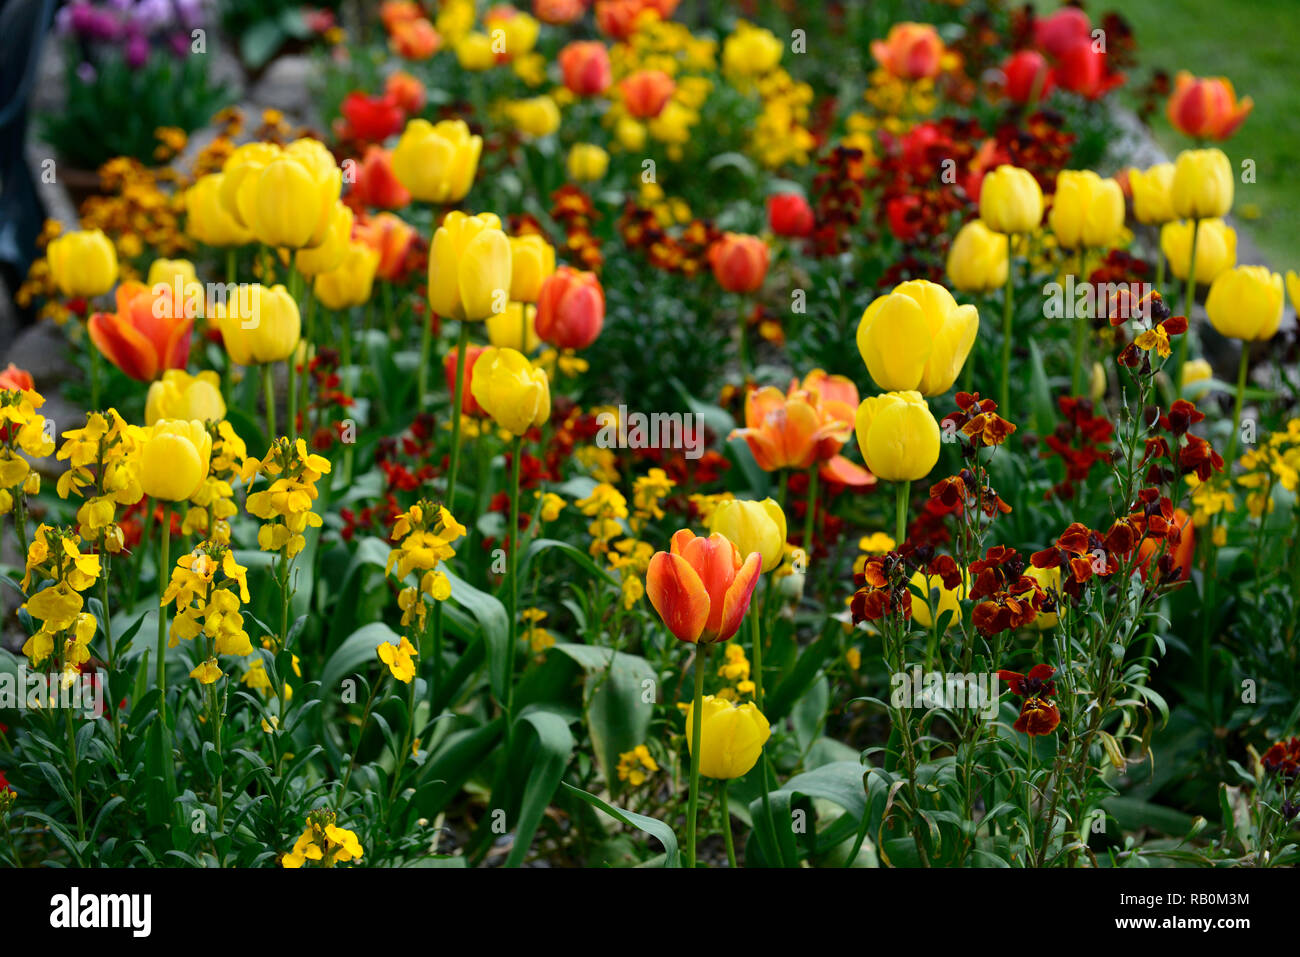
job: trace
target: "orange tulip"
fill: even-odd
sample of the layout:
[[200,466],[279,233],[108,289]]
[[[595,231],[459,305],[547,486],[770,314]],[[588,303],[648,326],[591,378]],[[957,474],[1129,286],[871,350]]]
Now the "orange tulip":
[[403,208],[411,202],[411,194],[398,179],[392,169],[391,150],[375,145],[368,147],[361,161],[356,168],[356,179],[344,201],[355,211],[361,211],[368,207],[387,209]]
[[591,96],[603,93],[611,85],[611,63],[605,44],[598,41],[576,41],[570,43],[561,50],[557,58],[562,72],[564,83],[568,90],[578,96]]
[[[461,399],[462,413],[468,415],[481,415],[485,413],[474,397],[471,390],[472,372],[477,359],[486,347],[471,344],[467,347],[464,374],[463,391]],[[449,395],[454,393],[456,382],[456,370],[458,359],[458,350],[454,347],[446,353],[443,361],[445,378]]]
[[385,84],[385,93],[393,98],[394,102],[408,114],[415,115],[422,111],[426,102],[426,88],[422,81],[410,73],[403,71],[397,71],[388,77]]
[[10,362],[4,370],[0,370],[0,391],[34,391],[34,381],[31,374]]
[[561,349],[585,349],[595,341],[602,329],[605,312],[605,298],[600,282],[594,273],[578,271],[562,265],[542,285],[537,304],[535,327],[540,338]]
[[671,633],[681,640],[691,643],[725,642],[737,632],[748,608],[761,570],[762,556],[755,551],[743,559],[735,545],[720,533],[713,533],[708,538],[698,537],[688,529],[681,529],[672,536],[669,552],[658,551],[650,561],[646,576],[646,591],[652,604]]
[[415,60],[425,60],[431,58],[441,45],[441,37],[430,21],[422,17],[398,23],[391,32],[391,46],[398,55],[406,59]]
[[945,51],[943,42],[932,25],[909,22],[894,24],[884,40],[873,41],[870,45],[871,53],[883,69],[898,78],[909,80],[934,77],[940,72],[942,58]]
[[354,225],[353,236],[379,252],[380,260],[375,274],[386,281],[398,281],[406,275],[412,267],[410,253],[417,237],[416,231],[401,218],[391,213],[383,212]]
[[767,244],[758,237],[744,234],[726,233],[713,243],[708,254],[715,277],[722,288],[730,292],[751,293],[760,288],[767,274],[770,253]]
[[819,369],[808,374],[802,383],[795,379],[786,394],[771,386],[751,391],[746,397],[745,414],[746,427],[732,431],[732,437],[744,438],[760,468],[770,472],[782,468],[806,469],[819,462],[821,476],[839,483],[858,487],[873,485],[876,480],[870,472],[841,455],[840,451],[853,434],[858,398],[856,386],[846,377],[828,374]]
[[1175,88],[1167,104],[1167,115],[1172,125],[1187,135],[1200,139],[1225,140],[1233,135],[1253,109],[1253,101],[1249,96],[1238,102],[1232,83],[1224,77],[1199,78],[1186,71],[1180,71],[1176,78]]
[[199,303],[188,298],[177,304],[171,287],[161,285],[154,290],[137,281],[121,283],[116,292],[117,312],[93,314],[88,323],[89,336],[98,350],[127,375],[141,382],[153,381],[169,368],[184,368],[188,359],[193,322]]
[[650,119],[658,117],[674,94],[676,87],[675,80],[662,70],[640,70],[625,78],[619,85],[625,107],[632,116],[639,119]]
[[680,0],[596,0],[595,8],[596,22],[600,31],[618,40],[626,40],[635,30],[642,16],[648,12],[650,17],[666,20],[670,19]]

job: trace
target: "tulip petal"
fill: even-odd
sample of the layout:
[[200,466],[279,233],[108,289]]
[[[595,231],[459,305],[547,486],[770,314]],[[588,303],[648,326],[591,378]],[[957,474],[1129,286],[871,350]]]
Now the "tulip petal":
[[827,480],[854,487],[866,487],[875,485],[877,481],[876,477],[867,469],[853,462],[841,455],[837,455],[821,464],[820,471],[821,476]]
[[749,607],[754,589],[761,571],[762,558],[759,553],[755,552],[749,555],[735,576],[724,597],[716,641],[728,641],[738,630]]
[[679,555],[660,551],[652,557],[646,572],[646,591],[653,606],[670,632],[680,640],[692,643],[697,641],[704,629],[709,613],[709,597],[699,576],[687,561]]

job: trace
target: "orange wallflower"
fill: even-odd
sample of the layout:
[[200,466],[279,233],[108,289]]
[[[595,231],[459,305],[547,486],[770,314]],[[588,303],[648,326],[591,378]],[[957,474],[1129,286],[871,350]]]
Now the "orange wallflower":
[[95,347],[128,376],[143,382],[151,381],[170,368],[184,368],[188,358],[193,321],[198,304],[189,297],[178,303],[170,287],[158,286],[156,292],[137,280],[121,283],[116,292],[117,313],[100,312],[92,315],[88,323],[88,332]]

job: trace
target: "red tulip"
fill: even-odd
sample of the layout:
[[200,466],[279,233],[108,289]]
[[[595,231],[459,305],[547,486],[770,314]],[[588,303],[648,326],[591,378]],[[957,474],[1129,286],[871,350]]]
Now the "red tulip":
[[1254,101],[1248,96],[1239,102],[1230,81],[1222,77],[1198,78],[1185,71],[1180,71],[1176,77],[1175,88],[1168,101],[1167,114],[1172,125],[1186,135],[1201,139],[1226,140],[1234,134],[1252,110]]
[[640,70],[625,79],[619,84],[625,106],[630,114],[639,119],[649,119],[658,117],[674,94],[676,88],[675,81],[666,73],[660,70]]
[[356,167],[355,180],[346,198],[347,204],[357,211],[367,208],[396,209],[404,207],[411,202],[411,195],[394,174],[391,163],[391,151],[379,146],[373,145],[368,147],[361,161]]
[[391,213],[384,212],[354,224],[353,236],[380,252],[380,261],[376,271],[377,276],[391,282],[403,279],[411,267],[410,254],[417,236],[416,231],[399,217]]
[[698,537],[688,529],[681,529],[672,536],[669,552],[656,552],[650,561],[646,576],[646,590],[652,604],[670,632],[680,640],[692,643],[725,642],[737,632],[748,608],[761,570],[762,556],[755,551],[743,559],[735,545],[718,532],[706,538]]
[[594,273],[575,270],[567,266],[561,266],[541,284],[535,322],[536,332],[541,339],[561,349],[584,349],[591,345],[601,333],[605,311],[605,298],[600,282]]
[[1062,52],[1054,72],[1055,78],[1061,87],[1090,99],[1097,99],[1125,81],[1124,73],[1110,73],[1105,53],[1096,48],[1091,38],[1085,37],[1074,41]]
[[941,63],[945,47],[933,25],[910,22],[894,24],[885,39],[872,41],[870,47],[872,55],[884,70],[896,77],[907,80],[936,77],[941,69]]
[[1091,41],[1091,23],[1087,13],[1076,7],[1063,7],[1051,16],[1036,20],[1034,26],[1036,45],[1054,57],[1061,58],[1068,48],[1081,38]]
[[597,25],[600,31],[618,40],[626,40],[633,32],[643,13],[650,11],[660,19],[670,19],[680,0],[596,0],[595,11]]
[[394,51],[403,58],[413,60],[427,60],[440,48],[441,38],[430,21],[422,17],[398,23],[391,32],[391,44]]
[[603,93],[612,83],[611,66],[606,46],[598,41],[578,41],[567,44],[560,52],[558,58],[565,86],[577,96],[591,96]]
[[813,212],[811,207],[803,196],[797,193],[783,193],[769,196],[767,202],[769,225],[775,234],[788,237],[805,237],[811,235],[815,225]]
[[582,16],[586,8],[585,0],[533,0],[533,15],[542,22],[554,25],[561,25],[571,23]]
[[[461,400],[462,413],[469,415],[481,415],[483,411],[473,396],[470,386],[474,366],[485,347],[471,344],[467,348]],[[454,347],[445,355],[443,364],[448,393],[453,394],[455,390],[456,370],[458,358],[458,350]]]
[[340,110],[352,135],[357,139],[367,142],[379,142],[401,131],[405,122],[405,113],[392,94],[374,97],[369,96],[359,91],[353,91],[346,96],[341,105]]
[[715,277],[722,288],[730,292],[751,293],[760,288],[766,276],[769,260],[769,249],[762,239],[751,235],[726,233],[709,248],[709,258]]
[[169,368],[185,368],[188,359],[193,320],[198,304],[187,300],[177,304],[171,287],[159,285],[156,292],[137,280],[121,283],[116,292],[117,312],[93,314],[88,323],[88,332],[93,343],[100,352],[127,375],[142,382],[152,381]]
[[1045,57],[1037,51],[1025,49],[1012,54],[1003,64],[1002,71],[1005,77],[1004,92],[1009,99],[1018,104],[1036,104],[1047,98],[1050,94],[1055,82],[1053,72]]

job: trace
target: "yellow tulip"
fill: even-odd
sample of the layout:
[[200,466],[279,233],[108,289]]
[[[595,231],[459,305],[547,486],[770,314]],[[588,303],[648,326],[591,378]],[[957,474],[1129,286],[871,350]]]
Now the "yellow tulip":
[[294,249],[318,247],[325,240],[341,190],[341,173],[328,150],[318,140],[303,139],[293,142],[258,172],[247,176],[248,184],[240,189],[239,206],[246,216],[255,238],[267,245]]
[[1199,358],[1194,358],[1187,361],[1182,367],[1181,380],[1181,393],[1194,400],[1199,400],[1209,392],[1208,383],[1213,377],[1213,368],[1207,360]]
[[240,365],[264,364],[288,359],[296,348],[300,337],[301,323],[298,307],[283,285],[268,287],[251,283],[224,304],[217,303],[214,308],[225,347],[232,361]]
[[455,43],[455,53],[459,64],[462,69],[476,72],[489,70],[497,64],[496,56],[491,39],[488,35],[478,32],[470,32]]
[[948,390],[957,378],[976,338],[979,325],[978,311],[971,305],[958,305],[946,288],[927,280],[911,280],[898,285],[892,292],[874,300],[863,313],[856,336],[860,353],[872,377],[882,389],[893,391],[917,390],[925,395],[938,395]]
[[945,270],[954,289],[971,293],[987,292],[1005,285],[1008,272],[1008,241],[1006,236],[991,230],[979,219],[967,223],[959,230],[950,247]]
[[938,461],[941,439],[938,425],[921,394],[914,391],[900,391],[869,397],[860,404],[855,417],[855,433],[867,467],[879,478],[889,481],[900,482],[917,480],[925,477]]
[[[541,341],[535,329],[536,306],[519,302],[510,302],[504,312],[489,316],[485,322],[488,338],[491,345],[501,348],[508,348],[530,355],[537,349]],[[527,341],[521,345],[520,339],[525,320],[527,324]]]
[[1206,311],[1213,327],[1223,336],[1250,341],[1269,340],[1276,332],[1281,322],[1284,300],[1283,277],[1262,266],[1239,266],[1223,272],[1213,281],[1206,300]]
[[100,229],[69,232],[59,236],[49,243],[46,253],[52,279],[62,295],[68,297],[88,298],[104,294],[114,287],[118,271],[118,260],[113,244]]
[[517,132],[532,138],[541,138],[552,134],[559,128],[561,121],[560,111],[554,99],[546,95],[511,102],[506,105],[505,112]]
[[1175,169],[1174,164],[1165,162],[1153,165],[1145,171],[1130,168],[1128,177],[1133,196],[1135,218],[1141,223],[1151,225],[1163,224],[1175,218],[1172,203],[1172,189]]
[[[1046,568],[1039,568],[1030,564],[1025,567],[1024,574],[1035,580],[1044,591],[1055,592],[1058,598],[1061,594],[1060,586],[1061,580],[1061,572],[1060,567]],[[1057,626],[1059,619],[1058,613],[1039,613],[1030,624],[1037,630],[1047,630]]]
[[313,284],[313,292],[325,307],[332,310],[340,310],[363,304],[370,299],[380,256],[378,251],[366,243],[358,241],[350,241],[337,268],[316,275]]
[[782,562],[787,533],[786,517],[780,506],[771,497],[760,502],[735,499],[723,501],[714,510],[708,521],[709,531],[720,533],[734,544],[743,557],[755,552],[762,556],[762,572],[769,572]]
[[578,182],[590,182],[602,179],[607,172],[609,161],[608,153],[598,145],[587,143],[575,143],[568,153],[566,166],[569,177]]
[[1231,165],[1226,155],[1217,148],[1182,151],[1176,159],[1172,188],[1172,208],[1177,217],[1201,219],[1224,216],[1231,210],[1234,194],[1234,179]]
[[1286,274],[1286,287],[1294,309],[1300,314],[1300,274],[1293,270],[1289,270]]
[[1058,244],[1064,249],[1093,248],[1108,248],[1118,240],[1123,229],[1125,216],[1125,201],[1119,183],[1111,178],[1103,178],[1091,170],[1063,170],[1058,174],[1053,204],[1048,220]]
[[440,315],[459,320],[482,320],[495,313],[504,311],[509,300],[512,277],[511,246],[495,214],[467,215],[457,209],[447,214],[434,236],[429,253],[428,278],[428,297],[433,310]]
[[151,427],[141,449],[139,468],[141,486],[145,494],[156,499],[174,502],[187,500],[197,492],[208,473],[212,444],[211,438],[203,422],[195,420],[161,419]]
[[[1237,239],[1235,231],[1221,219],[1215,218],[1201,221],[1196,225],[1196,282],[1209,285],[1220,273],[1235,266]],[[1161,230],[1160,243],[1162,252],[1168,260],[1172,274],[1183,281],[1187,278],[1191,257],[1193,221],[1183,220],[1166,223]]]
[[394,174],[415,199],[433,203],[453,203],[462,200],[473,184],[482,148],[482,138],[471,134],[464,120],[445,120],[436,124],[417,118],[408,123],[392,153],[391,163]]
[[518,302],[535,303],[538,299],[543,282],[556,271],[556,251],[541,235],[530,234],[509,239],[511,255],[511,275],[510,300]]
[[941,620],[945,612],[951,612],[952,616],[947,623],[945,630],[949,630],[962,620],[962,612],[960,601],[966,597],[969,576],[962,576],[965,580],[952,590],[947,589],[941,579],[936,576],[930,576],[928,581],[923,569],[918,569],[910,579],[910,584],[925,597],[919,599],[913,593],[911,606],[913,619],[923,628],[928,629],[933,626],[935,619],[931,616],[930,599],[930,590],[938,589],[938,598],[935,611]]
[[[708,778],[728,780],[744,776],[754,767],[770,734],[770,723],[751,701],[741,705],[710,695],[704,695],[701,702],[701,735],[699,763],[699,773]],[[686,710],[686,722],[688,750],[693,755],[693,703]]]
[[223,178],[219,185],[218,194],[221,204],[239,226],[252,231],[255,217],[255,197],[258,178],[267,165],[282,154],[282,148],[275,144],[261,141],[248,143],[236,148],[226,160],[222,168]]
[[616,122],[615,129],[615,137],[626,152],[637,152],[644,148],[647,136],[647,129],[645,124],[629,117],[623,117]]
[[531,427],[543,425],[549,419],[550,409],[549,382],[544,371],[535,367],[523,354],[515,350],[489,346],[479,356],[475,363],[471,381],[471,393],[483,410],[494,419],[500,427],[515,435],[521,435]]
[[197,281],[195,268],[192,262],[182,259],[173,260],[160,258],[151,263],[147,276],[147,286],[152,290],[162,285],[173,297],[173,302],[180,303],[193,304],[193,310],[187,309],[187,314],[198,314],[204,301],[204,291],[202,285]]
[[213,173],[201,177],[184,195],[186,214],[185,230],[187,235],[198,242],[215,247],[237,246],[252,241],[251,233],[220,200],[225,178],[225,173]]
[[982,182],[979,203],[980,219],[993,231],[1006,234],[1027,233],[1037,228],[1041,223],[1043,211],[1043,198],[1041,188],[1031,173],[1024,169],[1004,164],[985,176]]
[[206,421],[221,421],[226,415],[226,406],[221,393],[219,376],[213,371],[203,371],[191,377],[184,369],[168,369],[163,373],[163,377],[150,385],[146,400],[146,424],[151,426],[163,419],[173,419]]
[[324,240],[318,246],[298,250],[294,259],[295,269],[304,276],[310,278],[337,268],[342,262],[350,243],[353,223],[353,213],[351,209],[339,201],[333,207]]

